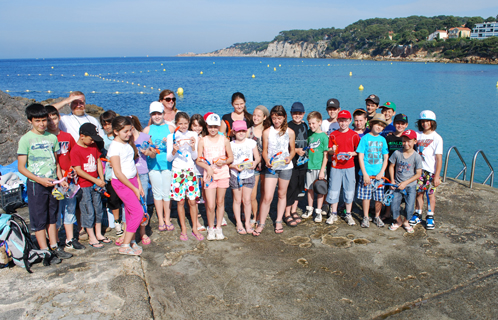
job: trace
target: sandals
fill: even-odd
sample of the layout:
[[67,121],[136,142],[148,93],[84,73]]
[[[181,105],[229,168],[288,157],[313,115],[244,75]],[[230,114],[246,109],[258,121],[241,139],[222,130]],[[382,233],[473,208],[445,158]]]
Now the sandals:
[[246,225],[246,233],[251,234],[254,232],[254,228],[251,226],[247,227]]
[[173,224],[169,224],[171,225],[166,225],[166,231],[173,231],[175,228]]
[[90,246],[96,249],[103,249],[104,247],[104,245],[102,243],[98,242],[96,243],[89,243]]
[[199,241],[200,241],[204,240],[204,236],[203,235],[199,233],[200,234],[194,234],[196,233],[192,232],[192,236],[193,236]]
[[396,231],[400,226],[401,228],[401,226],[395,223],[392,223],[390,227],[389,225],[389,230],[394,231]]
[[243,228],[239,228],[241,229],[236,229],[237,233],[240,235],[246,235],[247,233],[247,231]]
[[100,242],[98,243],[107,244],[112,244],[112,240],[110,240],[110,239],[106,237],[102,239],[96,239]]
[[188,241],[188,237],[186,233],[181,233],[180,238],[181,241]]
[[[285,216],[284,219],[285,223],[290,227],[297,227],[297,220],[296,222],[292,215],[288,215],[290,216]],[[293,223],[295,224],[292,224]]]
[[[274,231],[276,234],[280,234],[283,233],[284,230],[282,226],[282,228],[277,228],[276,225]],[[282,224],[282,221],[275,221],[275,225],[279,223]]]
[[265,224],[260,224],[259,222],[257,223],[258,227],[261,227],[261,231],[254,230],[252,233],[253,236],[257,237],[261,235],[261,233],[265,226]]
[[161,225],[159,225],[158,228],[159,231],[166,231],[167,229],[167,225],[165,224]]
[[294,220],[297,224],[301,223],[302,221],[301,217],[296,213],[298,212],[293,212],[295,213],[291,213],[291,215]]
[[205,226],[202,225],[197,228],[197,229],[199,232],[203,232],[207,230],[206,229]]
[[141,239],[142,239],[141,242],[143,245],[147,245],[151,244],[151,240],[147,235],[143,235]]
[[115,242],[116,247],[117,246],[121,246],[123,244],[124,240],[124,236],[119,237]]
[[142,249],[141,248],[133,249],[128,243],[127,245],[123,245],[118,251],[120,254],[129,255],[134,255],[136,256],[141,254],[142,253]]
[[403,226],[404,229],[405,227],[406,232],[412,234],[410,233],[414,233],[414,231],[413,227],[409,225],[410,226]]

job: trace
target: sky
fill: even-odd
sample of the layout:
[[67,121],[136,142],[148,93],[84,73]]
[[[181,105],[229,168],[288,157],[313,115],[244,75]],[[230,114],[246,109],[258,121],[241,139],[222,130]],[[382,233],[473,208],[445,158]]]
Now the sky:
[[237,42],[260,41],[271,41],[280,31],[295,29],[342,28],[361,19],[406,17],[413,15],[433,16],[442,15],[495,17],[498,13],[498,2],[494,0],[455,0],[451,1],[407,0],[390,1],[384,0],[373,1],[369,0],[345,1],[310,0],[306,1],[286,0],[261,0],[245,1],[223,0],[189,0],[179,1],[143,0],[139,1],[121,0],[96,0],[74,1],[52,0],[38,1],[30,0],[16,1],[0,0],[0,59],[83,57],[160,56],[173,56],[184,52],[204,53],[227,47]]

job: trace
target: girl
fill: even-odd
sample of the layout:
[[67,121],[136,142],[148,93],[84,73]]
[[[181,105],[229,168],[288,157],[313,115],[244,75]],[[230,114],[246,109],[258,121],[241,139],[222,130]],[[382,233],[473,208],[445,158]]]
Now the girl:
[[[287,127],[287,115],[283,106],[277,105],[271,109],[270,117],[273,125],[263,132],[263,158],[266,163],[267,169],[265,173],[265,179],[264,196],[261,205],[258,226],[253,233],[254,236],[259,236],[265,226],[265,221],[268,214],[276,186],[278,181],[278,193],[277,216],[275,223],[275,233],[283,233],[282,220],[286,206],[286,194],[290,178],[291,178],[293,165],[291,161],[295,154],[295,135],[293,130]],[[277,168],[276,166],[277,160],[282,165]]]
[[[200,139],[198,147],[198,154],[204,156],[197,158],[197,164],[201,166],[204,170],[204,180],[205,184],[206,202],[206,210],[208,221],[208,230],[207,240],[223,240],[224,236],[222,232],[221,226],[224,214],[224,201],[226,190],[229,185],[229,170],[228,165],[233,162],[233,157],[229,141],[224,136],[217,134],[220,128],[221,120],[217,114],[210,114],[206,119],[208,130],[208,135]],[[216,228],[214,230],[215,208],[216,206],[216,215],[217,221]]]
[[434,220],[435,200],[435,194],[436,189],[441,183],[440,174],[442,166],[443,140],[440,135],[436,132],[437,126],[435,113],[429,110],[423,110],[420,114],[417,124],[419,132],[417,132],[417,140],[418,151],[422,158],[422,175],[419,180],[417,186],[417,195],[415,207],[415,213],[411,218],[409,223],[413,226],[421,222],[422,210],[424,202],[424,193],[428,194],[428,200],[430,204],[426,218],[426,227],[429,231],[435,228]]
[[133,143],[132,136],[132,123],[130,118],[119,116],[113,120],[112,125],[115,138],[109,147],[108,154],[113,170],[111,183],[115,191],[124,203],[126,219],[127,223],[123,241],[119,249],[119,254],[138,255],[142,254],[142,249],[133,240],[132,247],[130,244],[141,222],[144,215],[143,209],[140,203],[140,197],[145,195],[140,181],[134,159],[138,158],[138,151]]
[[[220,128],[220,132],[228,135],[230,133],[226,124],[227,121],[231,129],[232,128],[233,122],[237,120],[242,120],[246,122],[248,128],[253,125],[252,118],[251,114],[247,111],[246,106],[246,100],[243,94],[239,92],[237,92],[232,95],[231,102],[234,109],[234,112],[223,115]],[[232,133],[229,138],[232,140],[234,135]]]
[[[256,142],[259,154],[261,160],[263,147],[262,140],[262,135],[264,130],[268,129],[271,125],[268,109],[264,105],[260,105],[255,108],[252,116],[253,118],[253,126],[248,129],[247,134],[247,138],[254,140]],[[258,184],[260,181],[260,194],[264,194],[264,172],[266,168],[264,162],[265,161],[260,161],[258,165],[254,170],[255,178],[255,184],[251,194],[251,204],[253,217],[251,220],[251,225],[253,228],[257,220],[258,206],[257,196],[258,192]]]
[[[171,177],[171,163],[167,161],[167,156],[166,152],[161,152],[157,155],[152,147],[147,158],[147,163],[149,171],[149,177],[154,198],[154,203],[158,217],[159,227],[159,231],[170,231],[174,230],[174,226],[171,222],[170,217],[170,199]],[[146,127],[143,132],[151,136],[151,142],[156,143],[157,142],[161,143],[170,133],[174,131],[173,127],[165,123],[164,116],[164,105],[156,101],[151,103],[150,108],[151,122],[152,124]]]
[[164,108],[164,112],[163,116],[166,124],[170,125],[175,126],[175,118],[176,114],[178,111],[176,107],[176,98],[174,92],[170,90],[167,89],[162,91],[161,92],[159,96],[159,102],[163,103]]
[[[198,141],[203,137],[207,135],[207,127],[204,119],[202,115],[198,114],[194,114],[190,119],[189,127],[188,130],[194,132],[198,134],[197,141]],[[204,183],[202,178],[204,173],[204,169],[196,164],[194,168],[194,171],[197,177],[201,193],[201,196],[197,202],[199,204],[203,204],[205,198],[205,191],[201,187]],[[198,220],[197,224],[198,231],[202,232],[206,230],[205,226],[201,223],[199,219],[201,216],[198,212]],[[197,205],[197,211],[199,211]]]
[[[234,162],[229,167],[231,168],[230,183],[233,193],[233,210],[236,221],[237,233],[242,234],[252,233],[254,231],[249,220],[251,213],[251,196],[255,181],[254,170],[260,161],[260,157],[255,140],[246,139],[247,131],[247,126],[245,121],[238,120],[233,122],[233,131],[236,139],[230,143],[231,148],[234,156]],[[240,210],[242,197],[243,199],[245,217],[249,217],[245,220],[245,229],[241,220],[241,215]],[[244,162],[252,162],[251,166],[247,169],[238,165]]]
[[189,116],[184,112],[177,112],[174,122],[178,125],[178,129],[172,134],[168,135],[167,139],[168,161],[172,161],[172,180],[170,196],[174,200],[178,202],[177,207],[178,215],[181,228],[180,240],[187,242],[188,238],[185,223],[185,198],[187,198],[192,222],[192,234],[198,241],[202,241],[204,238],[197,229],[197,209],[196,200],[200,195],[198,182],[194,170],[195,164],[194,160],[198,158],[196,149],[197,143],[197,134],[188,130],[189,122]]
[[[145,194],[144,199],[145,204],[147,204],[149,179],[149,171],[147,165],[147,156],[151,156],[155,153],[149,149],[139,148],[139,157],[135,158],[135,162],[139,178]],[[135,146],[140,145],[150,140],[150,135],[146,134],[142,132],[142,126],[137,116],[132,115],[130,117],[132,124],[132,138]],[[146,235],[145,226],[140,225],[140,231],[141,243],[144,245],[149,245],[151,242],[150,238]]]

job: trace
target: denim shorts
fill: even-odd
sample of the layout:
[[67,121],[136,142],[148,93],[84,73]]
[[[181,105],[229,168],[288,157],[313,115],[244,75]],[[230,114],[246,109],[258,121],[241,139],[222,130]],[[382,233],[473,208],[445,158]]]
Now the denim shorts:
[[[255,176],[253,175],[245,179],[241,179],[242,186],[250,189],[254,188],[255,182]],[[237,178],[235,175],[231,174],[229,180],[229,185],[231,189],[238,189],[240,188],[239,185]]]
[[285,180],[290,180],[292,176],[292,169],[278,170],[274,170],[275,174],[270,173],[267,168],[265,171],[265,178],[279,178]]
[[[412,217],[413,213],[415,209],[416,191],[417,185],[409,186],[408,185],[405,189],[407,194],[406,196],[398,189],[394,190],[393,199],[391,203],[391,207],[393,219],[396,220],[402,213],[409,221]],[[404,212],[401,212],[401,207],[400,207],[403,197],[405,200],[405,208]]]
[[93,186],[89,187],[81,188],[82,192],[82,197],[79,203],[79,207],[81,212],[81,226],[84,228],[93,228],[96,223],[101,223],[102,221],[103,211],[101,199],[101,194],[94,190]]
[[70,225],[74,224],[77,220],[75,214],[76,207],[77,203],[77,201],[76,197],[70,198],[65,197],[64,199],[59,201],[59,211],[57,217],[57,225],[56,223],[57,230],[61,227],[62,223],[66,225]]
[[330,171],[328,189],[326,200],[329,204],[338,203],[342,186],[344,201],[347,205],[348,204],[352,203],[354,199],[355,189],[355,172],[353,167],[346,169],[337,169],[332,167]]

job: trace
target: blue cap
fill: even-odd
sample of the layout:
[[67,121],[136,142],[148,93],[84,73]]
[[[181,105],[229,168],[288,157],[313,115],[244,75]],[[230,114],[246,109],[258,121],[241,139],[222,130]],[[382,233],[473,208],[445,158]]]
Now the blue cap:
[[291,114],[293,112],[303,112],[303,113],[305,112],[304,105],[300,102],[297,102],[293,103],[293,104],[291,108],[291,112],[290,110]]

